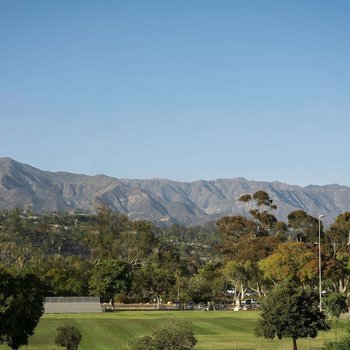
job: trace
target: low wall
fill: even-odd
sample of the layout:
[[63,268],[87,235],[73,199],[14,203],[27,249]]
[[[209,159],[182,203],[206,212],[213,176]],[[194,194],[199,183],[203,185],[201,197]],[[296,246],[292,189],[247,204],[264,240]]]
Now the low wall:
[[44,307],[46,314],[50,314],[55,313],[53,314],[64,313],[101,313],[103,310],[101,306],[99,297],[46,297]]

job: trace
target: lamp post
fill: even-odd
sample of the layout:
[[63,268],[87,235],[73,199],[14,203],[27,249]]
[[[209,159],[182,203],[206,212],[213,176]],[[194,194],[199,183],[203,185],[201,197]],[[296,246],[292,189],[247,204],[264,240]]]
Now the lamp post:
[[318,240],[319,266],[319,308],[321,312],[322,310],[322,286],[321,267],[321,219],[325,216],[321,214],[319,214],[318,219]]

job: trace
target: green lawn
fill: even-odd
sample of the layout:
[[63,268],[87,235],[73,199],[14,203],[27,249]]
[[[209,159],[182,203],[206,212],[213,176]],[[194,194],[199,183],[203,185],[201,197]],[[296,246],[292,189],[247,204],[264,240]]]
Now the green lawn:
[[[52,344],[58,326],[68,324],[73,325],[80,329],[83,336],[80,350],[119,350],[132,336],[141,336],[147,334],[154,325],[161,323],[166,319],[173,318],[190,319],[193,324],[193,329],[198,341],[196,349],[201,350],[254,350],[287,350],[291,349],[291,339],[269,341],[255,337],[254,330],[258,314],[254,311],[241,312],[225,311],[151,311],[147,312],[135,311],[125,311],[121,312],[87,315],[45,315],[41,320],[28,346],[21,349],[36,350],[47,350],[60,349]],[[314,349],[321,349],[325,339],[335,339],[334,330],[325,333],[321,333],[317,339],[298,340],[299,350]],[[0,349],[9,349],[5,346],[0,346]],[[342,331],[337,332],[341,335]]]

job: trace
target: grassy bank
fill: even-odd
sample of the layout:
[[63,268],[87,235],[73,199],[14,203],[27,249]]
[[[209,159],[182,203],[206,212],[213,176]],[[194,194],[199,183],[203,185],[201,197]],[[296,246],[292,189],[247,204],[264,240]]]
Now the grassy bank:
[[[201,350],[251,350],[255,349],[266,350],[287,350],[292,348],[290,339],[269,341],[255,337],[254,330],[258,314],[254,311],[245,312],[221,311],[212,311],[208,312],[202,311],[127,311],[122,312],[87,315],[46,315],[42,318],[34,336],[30,340],[30,344],[22,349],[35,350],[48,350],[59,349],[53,345],[53,340],[56,333],[56,328],[62,325],[68,324],[76,326],[82,333],[83,337],[80,350],[118,350],[133,336],[141,336],[147,334],[154,325],[162,323],[165,319],[178,318],[191,320],[193,324],[193,329],[198,341],[196,349]],[[335,335],[333,331],[322,333],[315,339],[299,340],[299,350],[321,349],[325,339],[334,339]],[[9,349],[5,346],[1,346],[0,349]]]

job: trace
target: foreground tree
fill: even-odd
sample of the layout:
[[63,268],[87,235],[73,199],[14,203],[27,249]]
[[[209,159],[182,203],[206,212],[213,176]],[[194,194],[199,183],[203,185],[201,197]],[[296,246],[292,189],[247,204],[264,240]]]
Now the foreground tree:
[[176,319],[166,321],[164,324],[153,329],[151,336],[146,336],[135,340],[131,343],[130,348],[132,350],[190,350],[196,345],[197,341],[195,337],[191,328],[191,323],[187,321]]
[[256,330],[258,336],[270,339],[276,338],[292,338],[293,344],[293,350],[297,350],[297,339],[310,337],[313,338],[317,336],[319,330],[328,330],[329,326],[326,320],[326,316],[319,309],[318,297],[313,291],[301,288],[289,282],[280,284],[275,286],[262,303],[261,314]]
[[5,271],[0,270],[0,342],[8,345],[14,350],[18,350],[20,346],[28,344],[28,338],[33,334],[41,316],[44,312],[44,286],[37,276],[30,274],[26,274],[14,276]]
[[57,328],[57,333],[55,339],[55,344],[66,348],[66,350],[77,350],[82,338],[81,332],[76,327],[72,326],[63,326]]

